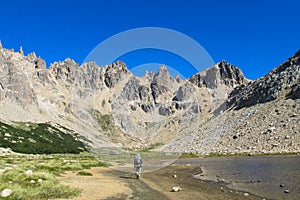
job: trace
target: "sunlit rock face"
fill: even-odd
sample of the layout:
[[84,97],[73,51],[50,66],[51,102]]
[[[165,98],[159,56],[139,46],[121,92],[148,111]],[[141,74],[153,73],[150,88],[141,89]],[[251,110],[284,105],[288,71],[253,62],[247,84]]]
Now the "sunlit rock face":
[[33,53],[26,56],[21,49],[17,52],[0,47],[0,120],[7,122],[17,121],[48,122],[64,126],[81,134],[90,145],[112,143],[135,149],[145,148],[154,144],[162,144],[156,149],[167,151],[207,153],[211,152],[228,153],[273,151],[277,152],[284,151],[292,152],[297,151],[299,138],[299,98],[299,51],[285,62],[261,78],[251,81],[245,78],[241,70],[232,64],[222,61],[204,71],[200,72],[185,80],[172,77],[164,65],[156,72],[147,72],[144,77],[137,77],[129,71],[126,65],[121,61],[103,66],[99,66],[93,62],[80,65],[73,60],[68,58],[63,61],[57,62],[47,66],[44,60]]

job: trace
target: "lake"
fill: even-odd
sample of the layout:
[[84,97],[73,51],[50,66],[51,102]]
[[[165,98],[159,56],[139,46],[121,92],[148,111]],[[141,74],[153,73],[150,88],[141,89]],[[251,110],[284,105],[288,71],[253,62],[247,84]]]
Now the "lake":
[[[239,190],[251,193],[267,199],[286,199],[284,200],[300,199],[300,156],[294,155],[290,156],[284,155],[286,156],[256,156],[216,157],[204,158],[180,159],[175,162],[175,164],[188,164],[201,166],[203,170],[202,174],[194,176],[203,180],[214,182],[232,189]],[[289,193],[285,193],[284,190],[289,190]]]

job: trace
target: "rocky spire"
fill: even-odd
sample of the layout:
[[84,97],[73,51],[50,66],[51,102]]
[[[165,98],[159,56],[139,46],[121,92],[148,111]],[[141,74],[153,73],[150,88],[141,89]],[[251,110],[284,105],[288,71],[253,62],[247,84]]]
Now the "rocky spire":
[[2,48],[2,41],[0,39],[0,48]]
[[169,73],[167,68],[166,65],[161,65],[161,66],[158,71],[158,74],[168,74]]
[[24,53],[21,45],[20,48],[19,53],[22,55],[24,55]]
[[182,79],[179,74],[177,74],[175,79],[177,83],[179,83],[183,80]]

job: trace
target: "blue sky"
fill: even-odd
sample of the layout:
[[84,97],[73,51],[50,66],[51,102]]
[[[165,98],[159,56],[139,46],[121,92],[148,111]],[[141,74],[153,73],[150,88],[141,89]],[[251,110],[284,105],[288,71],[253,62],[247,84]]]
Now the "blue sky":
[[[85,1],[73,0],[33,1],[29,0],[23,1],[0,1],[0,15],[1,19],[0,28],[0,39],[5,48],[13,48],[17,50],[22,46],[25,54],[35,51],[37,55],[45,59],[48,66],[55,61],[63,60],[68,57],[73,59],[80,64],[94,47],[106,39],[121,32],[131,29],[143,27],[162,27],[178,31],[192,38],[202,45],[216,63],[223,59],[241,68],[247,78],[254,79],[264,75],[273,68],[277,66],[297,51],[300,47],[300,27],[299,12],[300,2],[296,0],[273,1],[265,0],[184,0],[148,0],[111,0]],[[125,61],[129,68],[145,63],[164,63],[173,67],[188,77],[195,72],[195,68],[188,67],[189,63],[175,55],[164,51],[150,50],[132,52],[120,57]]]

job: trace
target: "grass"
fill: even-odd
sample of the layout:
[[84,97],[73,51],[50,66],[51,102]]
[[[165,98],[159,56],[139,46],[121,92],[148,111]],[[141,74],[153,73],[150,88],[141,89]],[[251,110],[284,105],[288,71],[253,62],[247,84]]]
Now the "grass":
[[[98,166],[107,166],[106,164],[98,161],[88,152],[83,152],[79,154],[62,154],[40,155],[33,155],[21,154],[5,156],[0,156],[0,169],[5,172],[0,173],[0,191],[6,188],[10,188],[13,192],[10,196],[4,199],[16,200],[35,199],[71,198],[79,195],[81,191],[79,189],[59,184],[57,177],[65,171],[77,171],[78,169],[80,175],[88,175],[88,172],[82,171],[85,169]],[[31,173],[28,173],[29,169]]]
[[79,171],[77,174],[77,176],[93,176],[92,173],[84,171]]
[[165,144],[163,143],[154,143],[156,144],[152,144],[148,147],[147,147],[143,149],[139,151],[141,152],[148,152],[153,150],[156,149],[156,148],[161,146]]
[[184,153],[178,158],[199,158],[199,155],[194,153]]

